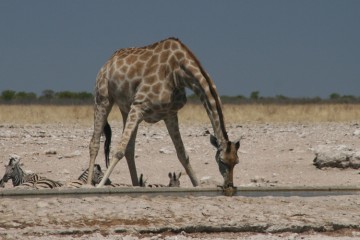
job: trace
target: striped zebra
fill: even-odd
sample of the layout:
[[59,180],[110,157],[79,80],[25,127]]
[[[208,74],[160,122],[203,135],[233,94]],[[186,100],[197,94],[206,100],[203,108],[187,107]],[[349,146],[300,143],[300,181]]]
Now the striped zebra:
[[61,184],[60,182],[45,178],[41,178],[36,182],[34,184],[34,188],[39,189],[51,189],[63,186],[62,182]]
[[179,180],[181,176],[181,172],[178,174],[169,172],[168,177],[169,175],[169,183],[168,185],[160,184],[150,184],[146,185],[146,181],[144,182],[143,182],[142,175],[141,173],[140,178],[139,182],[143,183],[143,187],[144,186],[153,188],[166,187],[180,187],[180,180]]
[[20,157],[14,155],[10,157],[9,163],[10,164],[6,165],[5,172],[0,184],[0,187],[4,187],[4,183],[11,179],[14,187],[22,185],[24,186],[28,186],[32,187],[37,181],[41,179],[41,177],[37,174],[33,173],[29,174],[25,173],[23,169],[20,166]]
[[0,179],[0,187],[3,188],[5,187],[5,181],[4,183],[3,179],[4,178]]
[[[78,178],[78,179],[67,183],[66,186],[66,187],[75,188],[79,188],[87,184],[88,174],[89,176],[89,171],[87,168]],[[95,164],[94,167],[94,173],[92,179],[92,185],[94,186],[98,184],[102,179],[104,175],[104,174],[99,164]],[[110,179],[107,179],[105,185],[110,185],[112,184]]]
[[[109,186],[107,187],[135,187],[131,184],[116,183],[113,183],[109,184],[104,184]],[[146,180],[143,180],[143,174],[140,174],[138,181],[139,181],[139,186],[137,187],[145,187],[146,185]]]

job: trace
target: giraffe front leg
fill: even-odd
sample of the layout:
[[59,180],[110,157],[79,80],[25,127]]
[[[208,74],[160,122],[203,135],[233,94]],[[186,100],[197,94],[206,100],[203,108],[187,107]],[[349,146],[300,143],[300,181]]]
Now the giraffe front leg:
[[126,149],[125,155],[130,173],[131,178],[133,187],[134,186],[139,186],[139,181],[138,177],[137,172],[135,161],[135,143],[137,131],[138,127],[136,126],[135,130],[133,132],[129,142]]
[[194,172],[190,163],[188,155],[186,152],[181,136],[179,129],[178,123],[178,119],[177,115],[172,115],[174,116],[169,117],[164,120],[169,133],[175,147],[177,154],[179,160],[185,169],[188,176],[189,176],[192,183],[194,187],[199,185],[198,180]]
[[[127,161],[128,166],[130,173],[131,178],[133,186],[139,186],[139,182],[136,168],[134,155],[135,151],[135,143],[137,132],[138,127],[136,127],[132,134],[132,135],[126,149],[125,153],[125,157]],[[128,117],[128,113],[125,112],[120,109],[122,115],[123,121],[123,125],[124,127],[123,132],[125,129],[126,121]]]
[[[141,110],[141,108],[137,106],[132,106],[131,110],[130,111],[126,120],[126,122],[122,135],[118,150],[112,159],[110,163],[110,165],[105,173],[103,178],[99,184],[98,183],[97,187],[102,187],[111,174],[117,163],[124,157],[125,153],[127,150],[128,145],[134,144],[135,142],[135,136],[134,139],[131,137],[136,134],[137,128],[139,123],[143,120]],[[133,159],[133,164],[129,165],[130,173],[136,172],[136,168],[134,160]],[[132,138],[134,142],[133,144],[132,142]],[[129,159],[128,162],[129,164]],[[136,178],[137,180],[137,175]],[[133,183],[134,185],[134,180]]]

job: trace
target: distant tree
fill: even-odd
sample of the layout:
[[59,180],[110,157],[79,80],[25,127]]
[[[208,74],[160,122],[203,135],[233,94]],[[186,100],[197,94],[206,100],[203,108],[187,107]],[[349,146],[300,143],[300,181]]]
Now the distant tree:
[[15,99],[18,100],[34,100],[38,97],[37,96],[35,93],[31,92],[28,92],[20,91],[22,92],[17,92],[15,95]]
[[237,95],[236,98],[239,99],[246,99],[246,97],[242,95]]
[[2,100],[9,101],[13,100],[15,97],[16,92],[12,90],[4,90],[3,92],[2,90],[1,98]]
[[347,102],[349,103],[354,102],[356,101],[356,97],[351,95],[344,95],[342,96],[341,97],[342,101]]
[[276,99],[279,100],[290,100],[288,99],[290,98],[283,95],[276,95]]
[[312,97],[312,102],[317,103],[321,102],[322,101],[321,97],[317,96],[313,98]]
[[336,100],[340,99],[341,96],[340,95],[336,93],[331,93],[333,94],[330,94],[329,98],[332,100]]
[[253,91],[252,93],[251,91],[250,98],[250,99],[254,100],[258,100],[259,98],[259,91]]
[[62,92],[58,92],[55,94],[58,99],[75,99],[76,93],[69,91],[60,91]]
[[81,100],[88,100],[93,98],[93,94],[86,92],[81,92],[77,93],[77,98]]
[[43,90],[42,93],[41,98],[49,100],[49,99],[53,99],[55,97],[55,93],[54,91],[50,89],[45,89],[47,90]]

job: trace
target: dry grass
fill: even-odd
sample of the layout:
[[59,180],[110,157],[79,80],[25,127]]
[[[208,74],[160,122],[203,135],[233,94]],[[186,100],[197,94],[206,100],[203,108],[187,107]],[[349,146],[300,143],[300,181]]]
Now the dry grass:
[[[232,124],[248,122],[264,123],[269,122],[345,122],[360,121],[360,105],[354,104],[296,104],[288,105],[266,104],[252,104],[238,105],[226,104],[223,108],[226,123]],[[180,116],[181,120],[188,123],[195,122],[199,122],[204,123],[209,121],[205,111],[201,105],[192,105],[187,107],[181,112]]]
[[[251,122],[263,123],[268,122],[351,122],[360,120],[360,104],[307,104],[285,105],[268,104],[264,105],[259,104],[239,105],[230,105],[224,105],[225,123],[232,124]],[[36,105],[0,105],[0,124],[32,124],[55,123],[68,124],[77,123],[91,126],[93,123],[93,106],[58,106]],[[179,116],[181,124],[202,123],[209,123],[206,112],[202,105],[187,104],[180,112]],[[121,115],[115,107],[109,117],[112,122],[112,120],[121,121]]]

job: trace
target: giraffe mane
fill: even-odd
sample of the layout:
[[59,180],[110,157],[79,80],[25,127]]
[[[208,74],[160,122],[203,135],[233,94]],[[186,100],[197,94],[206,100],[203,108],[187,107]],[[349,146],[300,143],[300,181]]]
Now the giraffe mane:
[[218,94],[213,86],[213,85],[212,81],[210,77],[207,73],[202,66],[200,62],[190,49],[178,39],[176,38],[168,38],[177,41],[187,52],[194,60],[201,72],[207,82],[211,94],[214,99],[216,104],[216,108],[219,116],[221,129],[224,137],[226,141],[229,141],[225,126],[224,116],[222,110],[221,105]]

